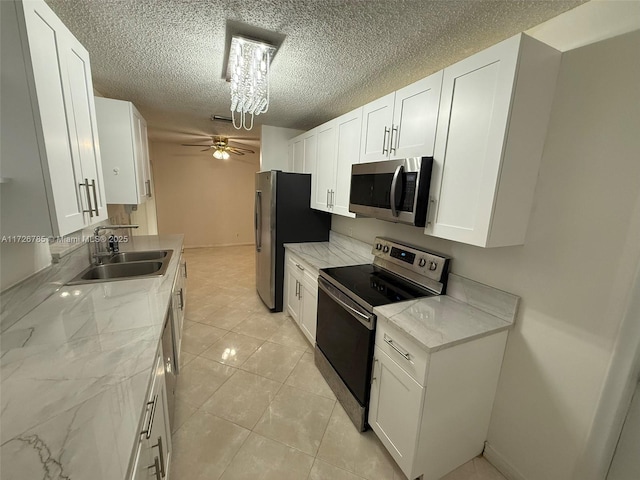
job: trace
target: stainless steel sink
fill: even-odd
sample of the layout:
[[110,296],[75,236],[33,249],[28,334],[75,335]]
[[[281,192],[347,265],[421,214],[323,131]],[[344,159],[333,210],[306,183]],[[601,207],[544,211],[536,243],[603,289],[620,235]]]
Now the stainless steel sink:
[[148,277],[161,276],[165,274],[170,262],[172,254],[172,250],[161,250],[157,251],[133,252],[121,252],[116,254],[109,258],[105,264],[101,265],[93,265],[84,270],[70,281],[66,285],[106,282]]
[[162,250],[158,250],[156,251],[126,252],[117,253],[108,259],[108,263],[122,263],[143,261],[158,260],[164,259],[170,251]]

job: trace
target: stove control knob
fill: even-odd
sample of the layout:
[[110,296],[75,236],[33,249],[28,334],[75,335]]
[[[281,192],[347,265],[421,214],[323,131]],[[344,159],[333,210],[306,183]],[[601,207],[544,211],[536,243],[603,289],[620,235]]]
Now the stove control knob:
[[426,264],[426,260],[425,258],[421,258],[419,261],[419,267],[424,267]]
[[389,246],[387,245],[386,244],[383,248],[383,252],[386,253],[390,252],[389,251]]
[[438,265],[436,262],[430,261],[429,264],[429,270],[433,271],[437,269]]
[[382,245],[381,243],[377,243],[375,247],[377,251],[378,250],[382,250]]

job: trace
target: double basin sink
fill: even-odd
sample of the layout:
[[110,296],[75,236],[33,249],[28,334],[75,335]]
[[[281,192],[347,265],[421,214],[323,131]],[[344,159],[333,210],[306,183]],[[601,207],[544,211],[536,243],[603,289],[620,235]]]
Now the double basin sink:
[[152,251],[128,252],[115,253],[109,257],[103,259],[103,264],[99,265],[92,265],[73,278],[67,285],[104,282],[123,280],[145,277],[161,276],[165,274],[169,264],[173,251],[171,250],[156,250]]

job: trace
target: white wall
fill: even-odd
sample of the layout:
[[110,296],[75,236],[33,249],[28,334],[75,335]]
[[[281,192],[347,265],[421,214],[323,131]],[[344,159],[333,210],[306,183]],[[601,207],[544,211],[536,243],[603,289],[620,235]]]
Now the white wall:
[[302,130],[290,129],[265,125],[262,125],[261,136],[260,163],[260,171],[275,170],[289,171],[288,158],[288,140],[302,133]]
[[615,338],[629,300],[629,292],[640,257],[640,64],[638,59],[639,31],[564,53],[525,246],[491,249],[482,249],[424,236],[421,229],[368,219],[350,219],[334,216],[332,229],[370,243],[376,235],[384,235],[431,248],[453,256],[452,271],[523,297],[515,328],[510,333],[488,437],[489,447],[495,460],[501,460],[512,478],[555,480],[570,480],[584,449],[613,351]]

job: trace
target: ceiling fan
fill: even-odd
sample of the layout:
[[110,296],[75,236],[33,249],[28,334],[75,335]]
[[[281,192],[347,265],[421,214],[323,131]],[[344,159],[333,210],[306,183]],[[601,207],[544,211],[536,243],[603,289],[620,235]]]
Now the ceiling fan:
[[237,146],[233,146],[229,145],[230,137],[216,136],[212,136],[212,145],[192,144],[181,144],[184,146],[190,146],[207,147],[202,150],[203,151],[213,150],[213,156],[218,159],[228,160],[231,155],[235,155],[242,156],[246,154],[252,154],[256,152],[248,148]]

